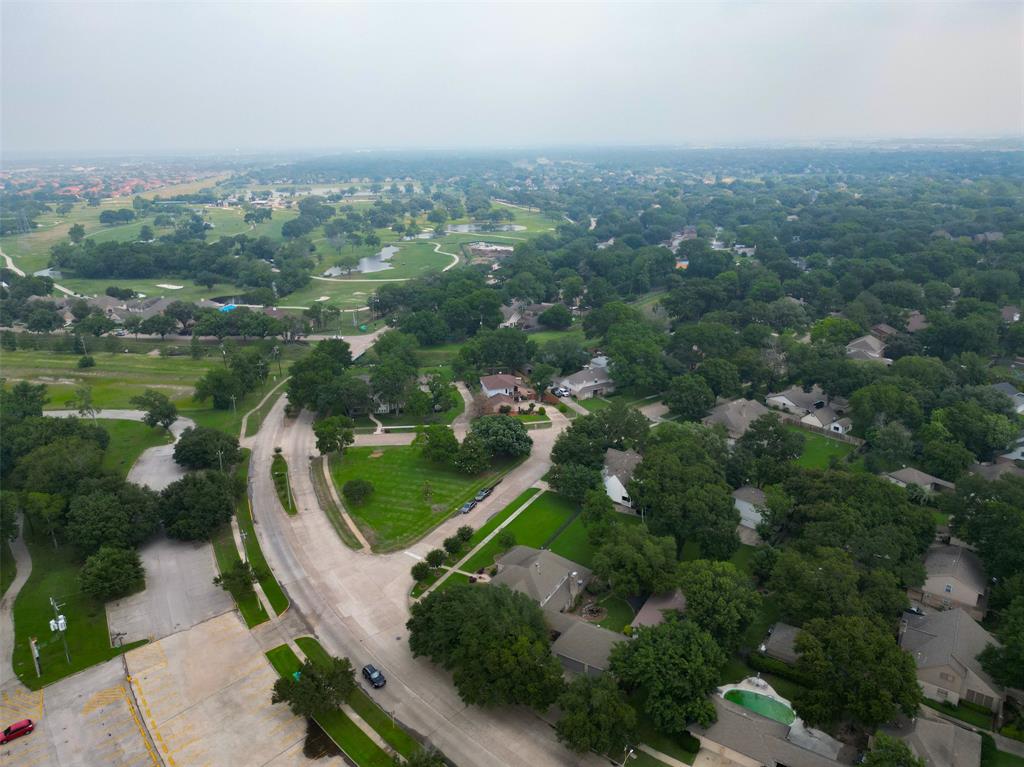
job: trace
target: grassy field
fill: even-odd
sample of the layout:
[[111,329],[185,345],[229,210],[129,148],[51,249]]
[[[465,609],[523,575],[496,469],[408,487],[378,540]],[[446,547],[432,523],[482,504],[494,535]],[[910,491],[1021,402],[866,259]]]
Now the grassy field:
[[510,465],[502,465],[477,477],[469,477],[453,469],[438,466],[422,458],[417,448],[403,446],[378,448],[349,448],[343,457],[331,455],[331,473],[340,496],[345,482],[357,478],[371,480],[375,488],[373,495],[360,506],[350,505],[348,511],[361,527],[376,551],[390,551],[410,543],[447,518],[456,507],[473,496],[479,489],[495,482]]
[[[254,436],[259,430],[263,422],[271,410],[285,390],[284,388],[279,388],[260,406],[250,414],[246,422],[245,437]],[[287,379],[283,379],[278,386],[284,384]]]
[[797,465],[806,468],[827,469],[833,457],[840,461],[855,450],[853,445],[826,437],[800,428],[789,426],[790,430],[800,433],[805,439],[802,453],[796,460]]
[[[213,535],[211,539],[219,572],[223,573],[235,566],[241,559],[232,532],[230,524],[224,524]],[[244,594],[231,593],[246,625],[251,628],[269,620],[269,616],[260,601],[254,590]]]
[[344,544],[355,550],[362,550],[362,545],[342,517],[341,511],[335,502],[329,488],[327,479],[323,473],[322,466],[323,456],[318,456],[311,462],[311,474],[316,495],[320,506],[324,511],[336,532]]
[[[25,529],[25,538],[32,560],[32,571],[14,602],[15,643],[11,662],[16,675],[28,688],[35,689],[116,656],[123,650],[111,646],[104,605],[81,592],[78,579],[81,563],[71,546],[65,542],[56,551],[48,537],[33,535],[31,529]],[[51,596],[62,604],[61,611],[69,622],[66,636],[71,662],[67,663],[60,635],[50,631],[49,622],[54,616],[49,600]],[[30,637],[37,637],[42,675],[38,678],[35,672],[28,641]],[[141,645],[142,641],[124,646],[125,650]]]
[[[407,758],[420,749],[420,744],[401,727],[393,722],[390,716],[371,699],[361,688],[357,687],[349,698],[348,703],[363,720],[367,723],[397,752]],[[306,657],[314,662],[328,663],[331,657],[314,637],[299,637],[294,641]]]
[[294,516],[298,513],[292,498],[288,476],[288,466],[284,457],[279,454],[275,454],[270,469],[278,498],[282,506],[288,515]]
[[103,468],[118,473],[121,477],[126,477],[132,466],[143,451],[149,448],[170,443],[173,439],[162,427],[152,428],[141,422],[109,419],[97,419],[96,423],[103,427],[110,436],[110,441],[103,457]]
[[[548,546],[555,553],[589,568],[592,567],[593,557],[596,551],[597,547],[590,542],[586,528],[581,517],[577,516]],[[615,517],[616,521],[629,525],[637,525],[642,523],[640,516],[621,514]]]
[[[341,710],[336,710],[315,718],[318,724],[358,767],[393,767],[392,759]],[[301,668],[301,663],[292,649],[287,645],[281,645],[266,652],[268,659],[280,676],[289,676]]]
[[[509,532],[514,536],[516,544],[539,548],[543,546],[567,523],[571,520],[577,509],[573,504],[555,493],[549,491],[541,494],[517,517],[505,527],[503,532]],[[472,557],[461,569],[467,572],[473,572],[492,565],[496,557],[503,553],[499,544],[500,535],[494,538]]]

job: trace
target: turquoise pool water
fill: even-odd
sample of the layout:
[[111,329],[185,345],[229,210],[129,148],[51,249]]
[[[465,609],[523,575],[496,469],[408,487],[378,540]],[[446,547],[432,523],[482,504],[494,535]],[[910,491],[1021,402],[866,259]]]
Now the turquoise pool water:
[[725,693],[725,699],[749,709],[765,717],[787,725],[792,724],[796,717],[791,708],[783,703],[765,695],[746,690],[734,689]]

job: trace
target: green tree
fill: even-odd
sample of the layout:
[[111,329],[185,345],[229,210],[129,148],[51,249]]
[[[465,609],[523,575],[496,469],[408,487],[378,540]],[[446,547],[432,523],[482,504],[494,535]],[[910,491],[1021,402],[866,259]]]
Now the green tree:
[[[37,528],[51,537],[54,548],[58,548],[56,533],[64,529],[67,502],[66,497],[60,494],[53,494],[31,491],[24,494],[23,507],[28,520],[33,530]],[[4,492],[4,499],[9,493]]]
[[145,574],[138,552],[133,549],[104,546],[86,559],[79,576],[82,591],[101,602],[121,598],[142,588],[145,582]]
[[442,549],[433,549],[427,553],[425,560],[429,566],[433,569],[440,567],[444,562],[446,555],[445,551]]
[[215,429],[203,426],[198,426],[184,429],[174,447],[173,455],[175,462],[187,469],[215,469],[228,470],[241,459],[241,453],[237,438]]
[[13,421],[21,421],[30,417],[42,417],[43,408],[48,401],[46,384],[33,384],[26,381],[19,381],[9,389],[5,386],[0,387],[0,413],[4,418]]
[[201,472],[187,475],[168,486],[161,492],[160,515],[169,537],[184,540],[205,540],[221,525],[229,521],[233,513],[234,497],[231,480],[227,475],[217,472]]
[[285,702],[296,716],[313,718],[339,709],[349,698],[356,686],[352,664],[347,658],[336,658],[332,657],[327,665],[308,660],[302,665],[297,677],[291,675],[280,678],[275,682],[271,699],[273,704]]
[[864,767],[926,767],[926,762],[922,759],[916,757],[906,743],[883,733],[877,733],[872,747],[863,762]]
[[72,243],[78,244],[81,243],[85,236],[85,227],[80,223],[75,223],[68,229],[68,235]]
[[835,616],[810,621],[798,635],[794,646],[798,654],[797,669],[809,683],[793,697],[795,711],[811,726],[821,726],[837,720],[845,711],[865,727],[872,728],[891,719],[899,712],[910,718],[915,715],[922,699],[914,658],[899,648],[890,632],[871,619],[857,616]]
[[232,566],[215,577],[212,582],[237,597],[243,596],[254,592],[254,583],[260,579],[261,572],[248,561],[236,561]]
[[375,489],[374,484],[369,480],[358,478],[347,481],[343,486],[342,492],[348,502],[354,505],[360,505],[366,501],[373,493]]
[[776,414],[767,414],[755,420],[748,429],[737,441],[732,460],[733,465],[740,466],[741,481],[749,481],[760,487],[781,481],[788,473],[790,463],[801,454],[804,442],[804,435],[785,426]]
[[686,617],[708,632],[724,648],[731,651],[736,649],[742,636],[757,614],[761,604],[761,596],[751,586],[750,579],[738,570],[732,563],[703,560],[682,563],[680,570],[680,585],[686,597]]
[[582,502],[588,492],[601,486],[601,474],[598,469],[585,465],[573,463],[564,463],[553,467],[549,479],[552,487],[567,498],[578,504]]
[[469,475],[476,475],[488,470],[490,463],[490,459],[486,444],[479,438],[470,433],[463,441],[455,458],[455,466],[462,472]]
[[342,453],[346,447],[354,442],[353,420],[346,416],[331,416],[314,421],[313,428],[316,439],[317,448],[323,456],[331,453]]
[[726,656],[709,634],[689,621],[670,618],[659,625],[639,628],[633,640],[615,645],[610,656],[610,670],[626,687],[642,690],[645,712],[657,729],[670,735],[681,735],[692,722],[708,727],[716,718],[715,709],[709,698],[718,685],[720,669],[726,663]]
[[203,376],[196,381],[193,399],[199,403],[212,398],[214,409],[225,410],[237,408],[237,403],[245,394],[245,388],[241,379],[236,373],[229,369],[222,367],[212,368]]
[[468,705],[494,706],[524,704],[544,711],[555,701],[563,687],[560,664],[550,653],[550,633],[538,604],[527,596],[504,587],[479,588],[468,584],[456,584],[450,588],[434,592],[412,606],[410,619],[407,624],[410,647],[415,657],[425,656],[453,673],[453,680],[460,697]]
[[428,563],[424,561],[419,561],[414,564],[411,569],[411,574],[413,578],[417,583],[424,581],[431,576],[432,569]]
[[501,415],[489,415],[473,420],[471,427],[471,435],[480,441],[491,456],[498,457],[516,458],[529,455],[533,442],[528,434],[525,426],[519,419]]
[[672,413],[687,421],[697,421],[703,418],[715,403],[715,394],[702,377],[692,374],[689,374],[672,379],[665,396],[665,402]]
[[104,547],[134,548],[155,532],[159,522],[156,493],[150,489],[115,479],[93,481],[94,489],[83,483],[83,492],[73,497],[67,513],[66,530],[68,538],[83,555],[89,555]]
[[578,753],[594,752],[605,753],[622,750],[635,737],[636,715],[634,709],[624,697],[614,677],[609,674],[602,674],[596,678],[584,675],[575,677],[558,698],[558,707],[563,714],[555,726],[556,736],[572,750]]
[[643,526],[617,524],[594,555],[593,564],[593,573],[611,586],[613,593],[623,598],[644,593],[657,593],[670,590],[674,586],[676,573],[676,544],[671,536],[654,537]]
[[130,403],[135,407],[144,411],[143,422],[152,427],[160,426],[169,431],[171,426],[177,419],[177,408],[165,394],[152,389],[146,389],[142,394],[131,398]]
[[1017,596],[1000,616],[998,635],[1002,641],[1001,646],[989,644],[978,657],[984,669],[1002,686],[1018,688],[1024,687],[1024,596]]
[[421,445],[421,452],[423,457],[432,462],[443,465],[449,465],[454,463],[459,452],[459,443],[454,433],[450,427],[442,424],[435,424],[424,427],[418,434],[414,443]]
[[727,360],[719,358],[712,358],[704,361],[696,371],[697,375],[704,379],[716,397],[731,398],[738,396],[741,386],[739,373],[735,365]]
[[568,308],[562,304],[555,304],[539,314],[538,322],[546,328],[553,330],[563,330],[569,327],[572,321],[572,315]]
[[14,471],[12,484],[38,492],[54,494],[66,494],[84,479],[101,474],[102,450],[96,442],[75,436],[55,442],[42,445],[32,450],[20,459]]

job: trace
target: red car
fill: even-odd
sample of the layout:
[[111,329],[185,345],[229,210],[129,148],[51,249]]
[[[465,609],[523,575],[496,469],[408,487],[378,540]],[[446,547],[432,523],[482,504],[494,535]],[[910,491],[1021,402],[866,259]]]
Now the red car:
[[25,719],[14,723],[7,727],[0,736],[0,745],[6,744],[11,741],[28,734],[34,730],[34,722],[30,719]]

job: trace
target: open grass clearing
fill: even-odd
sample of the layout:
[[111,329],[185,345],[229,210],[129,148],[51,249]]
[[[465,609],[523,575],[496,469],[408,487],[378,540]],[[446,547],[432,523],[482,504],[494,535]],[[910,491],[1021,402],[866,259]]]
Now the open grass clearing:
[[[394,750],[407,758],[420,749],[420,744],[399,725],[392,720],[391,716],[373,701],[365,691],[357,687],[347,701],[352,709],[384,739]],[[328,664],[331,657],[314,637],[299,637],[294,641],[310,661]]]
[[804,445],[802,453],[796,460],[797,465],[803,468],[827,469],[833,458],[837,460],[843,460],[856,449],[853,445],[793,426],[786,426],[791,430],[801,434],[804,438]]
[[443,521],[462,503],[470,498],[480,489],[495,483],[514,463],[504,461],[482,475],[470,477],[452,468],[439,466],[422,458],[420,449],[409,446],[374,448],[349,448],[343,456],[331,455],[331,473],[340,496],[346,482],[355,479],[366,479],[374,484],[374,493],[360,505],[347,505],[348,512],[360,525],[375,551],[390,551],[412,542]]
[[311,474],[314,488],[318,501],[339,537],[345,545],[355,550],[362,550],[362,545],[342,517],[341,510],[335,502],[328,485],[328,481],[323,472],[324,456],[317,456],[311,463]]
[[161,427],[153,428],[141,422],[124,420],[104,419],[97,419],[96,423],[104,428],[110,436],[110,441],[104,453],[102,464],[103,468],[116,473],[122,477],[126,477],[131,468],[142,452],[152,447],[168,444],[173,441],[173,437]]
[[[392,759],[340,709],[315,717],[316,721],[347,757],[359,767],[393,767]],[[279,675],[283,677],[289,676],[301,668],[301,664],[295,652],[287,645],[281,645],[266,652],[266,656]]]
[[[104,605],[83,593],[79,585],[80,560],[70,544],[65,541],[55,550],[49,537],[35,534],[27,524],[23,535],[32,560],[32,571],[19,593],[14,604],[15,641],[12,658],[13,671],[24,684],[33,690],[116,656],[121,652],[145,644],[144,640],[118,648],[112,647]],[[71,661],[67,662],[60,634],[50,631],[49,622],[55,616],[49,601],[51,597],[57,600],[68,623],[66,638]],[[37,637],[42,675],[36,676],[29,645],[29,637]]]
[[576,511],[574,504],[555,493],[547,491],[536,498],[522,513],[506,526],[500,534],[496,536],[477,552],[461,569],[466,572],[475,572],[481,569],[490,567],[502,552],[500,540],[506,532],[511,533],[516,544],[539,548],[543,546],[564,526],[571,520]]

